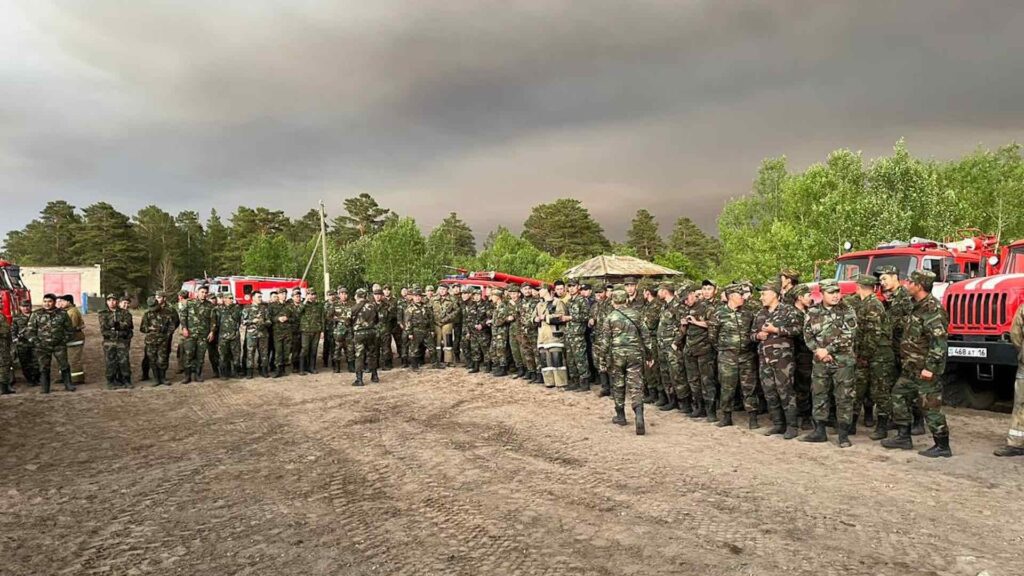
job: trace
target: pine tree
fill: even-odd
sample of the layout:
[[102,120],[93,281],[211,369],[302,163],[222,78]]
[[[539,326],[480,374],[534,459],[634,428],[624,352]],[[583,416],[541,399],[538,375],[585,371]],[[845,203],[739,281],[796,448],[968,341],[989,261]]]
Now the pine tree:
[[347,243],[356,239],[371,235],[381,230],[387,222],[397,217],[388,209],[380,207],[375,199],[367,193],[363,193],[358,196],[344,200],[343,205],[347,215],[340,216],[334,219],[332,227],[338,240],[343,243]]
[[22,265],[53,266],[78,264],[79,259],[73,248],[75,237],[82,223],[82,219],[76,212],[75,207],[62,200],[49,202],[40,213],[40,217],[30,222],[23,230],[9,232],[6,238],[4,252],[6,257]]
[[706,234],[688,217],[680,217],[676,223],[669,241],[669,250],[680,253],[692,262],[697,269],[709,269],[718,263],[720,251],[719,242]]
[[180,235],[173,216],[153,204],[138,211],[134,218],[134,229],[138,238],[138,244],[145,254],[147,268],[148,288],[153,289],[159,289],[164,280],[160,271],[164,263],[165,256],[170,257],[179,251]]
[[241,269],[241,258],[234,260],[237,251],[230,249],[228,245],[231,237],[231,230],[224,225],[216,210],[212,209],[206,224],[206,231],[203,248],[203,274],[212,276],[238,273]]
[[653,216],[645,208],[637,211],[627,235],[627,243],[639,258],[652,262],[656,257],[665,251],[665,244],[659,233],[659,225]]
[[602,227],[593,218],[579,200],[564,198],[551,203],[535,206],[524,224],[523,237],[539,249],[555,256],[565,256],[571,259],[591,257],[606,251],[610,248],[610,243],[604,235]]
[[[175,218],[175,223],[178,230],[179,242],[177,252],[174,259],[175,269],[181,277],[190,279],[202,276],[206,265],[206,247],[205,242],[206,234],[200,221],[198,213],[194,211],[182,211]],[[212,213],[212,217],[216,216],[215,209]]]
[[475,239],[471,229],[466,223],[459,218],[455,212],[451,212],[431,233],[427,241],[442,244],[450,248],[450,254],[456,258],[472,257],[476,255]]
[[84,220],[76,236],[74,249],[83,265],[99,264],[101,268],[101,290],[105,293],[136,293],[146,285],[148,278],[145,250],[138,243],[136,233],[128,216],[117,211],[109,203],[100,202],[89,206],[83,210]]

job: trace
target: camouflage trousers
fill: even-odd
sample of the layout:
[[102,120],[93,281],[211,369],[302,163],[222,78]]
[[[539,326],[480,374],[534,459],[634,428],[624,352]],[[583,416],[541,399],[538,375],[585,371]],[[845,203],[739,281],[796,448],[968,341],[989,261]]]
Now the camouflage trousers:
[[169,363],[169,351],[167,345],[168,338],[167,337],[156,340],[147,340],[144,345],[145,357],[151,365],[158,369],[167,370]]
[[517,324],[513,324],[508,331],[509,348],[512,360],[511,365],[517,368],[522,368],[525,366],[522,352],[521,341],[521,331]]
[[1007,437],[1007,445],[1011,446],[1024,448],[1024,367],[1018,367],[1015,380],[1015,386],[1013,406],[1011,417],[1011,421]]
[[886,358],[884,354],[878,354],[864,365],[857,364],[855,377],[856,381],[853,413],[859,414],[866,395],[869,391],[874,405],[874,415],[889,417],[891,413],[891,393],[895,378],[895,362],[891,357]]
[[301,332],[300,349],[300,360],[305,360],[306,370],[311,371],[315,370],[318,350],[321,334],[320,332]]
[[941,412],[943,376],[937,374],[930,380],[924,380],[920,378],[920,368],[905,366],[901,375],[893,387],[891,401],[893,422],[900,426],[908,426],[912,424],[912,416],[911,407],[912,403],[918,404],[924,413],[924,418],[931,433],[937,436],[946,436],[949,432],[945,415]]
[[209,345],[205,337],[191,336],[182,340],[181,346],[183,347],[183,362],[187,369],[197,373],[201,372],[203,364],[207,356]]
[[770,412],[774,413],[780,410],[786,413],[795,413],[797,409],[797,401],[794,387],[795,365],[792,346],[787,345],[781,346],[763,346],[759,358],[759,368],[760,380],[767,404]]
[[29,344],[19,344],[15,344],[15,350],[18,362],[20,365],[22,373],[27,382],[37,384],[39,381],[39,368],[38,363],[35,357],[35,351],[33,346]]
[[275,363],[279,370],[281,370],[290,364],[292,345],[292,335],[290,330],[285,329],[276,329],[274,333],[274,349]]
[[291,349],[290,351],[293,370],[299,370],[300,366],[300,361],[302,357],[302,332],[299,330],[292,330],[291,337]]
[[470,351],[471,359],[475,362],[484,362],[489,361],[490,339],[489,333],[485,330],[476,330],[474,327],[470,333]]
[[[14,357],[10,340],[0,340],[0,384],[10,385],[13,381],[13,371]],[[2,322],[6,320],[0,320]]]
[[585,333],[581,326],[577,329],[567,329],[564,336],[566,365],[569,378],[573,381],[585,380],[589,381],[590,377],[589,362],[588,363]]
[[828,420],[830,408],[830,399],[834,398],[836,409],[836,419],[838,423],[849,425],[852,421],[854,407],[855,387],[855,367],[852,359],[826,364],[815,359],[813,363],[812,374],[812,417],[817,422],[824,422]]
[[684,360],[685,372],[691,393],[703,398],[706,409],[710,410],[716,399],[717,393],[714,375],[714,364],[713,355],[709,353],[695,356],[684,349]]
[[492,327],[492,334],[490,344],[490,357],[493,364],[507,367],[510,359],[508,349],[508,329],[506,325],[501,327]]
[[610,369],[611,359],[609,356],[609,351],[606,349],[605,340],[601,333],[595,330],[593,334],[593,340],[591,350],[594,368],[599,372],[608,372]]
[[60,370],[70,370],[70,366],[67,357],[65,345],[56,346],[52,348],[40,345],[35,348],[35,356],[40,375],[50,373],[51,359],[56,359]]
[[269,335],[263,334],[246,334],[245,347],[246,365],[249,370],[256,370],[257,366],[264,371],[269,371]]
[[657,344],[658,352],[656,366],[659,371],[660,382],[664,390],[673,394],[680,400],[690,400],[690,391],[689,386],[684,377],[680,361],[680,357],[670,341],[659,341]]
[[461,337],[459,341],[460,357],[462,361],[467,363],[473,360],[471,352],[471,327],[467,324],[463,324]]
[[659,356],[659,347],[656,341],[652,343],[652,354],[655,359],[654,365],[649,367],[644,363],[642,367],[642,374],[644,386],[647,392],[656,393],[662,389],[660,373],[660,366],[657,360]]
[[356,330],[353,336],[353,353],[356,372],[361,372],[367,370],[376,370],[378,366],[379,343],[377,341],[377,333],[375,329],[371,328],[370,329]]
[[610,352],[609,375],[611,380],[613,400],[616,407],[624,407],[626,395],[628,391],[631,407],[637,407],[643,403],[642,388],[643,383],[642,370],[644,363],[643,354],[639,348],[629,347],[617,347],[613,346]]
[[229,339],[221,338],[218,342],[218,364],[219,374],[223,377],[232,372],[236,375],[241,375],[241,341],[238,337]]
[[[378,341],[378,362],[380,366],[393,367],[394,361],[395,348],[393,348],[393,333],[390,327],[386,325],[378,327],[378,331],[377,335]],[[401,357],[400,350],[399,357]]]
[[[522,366],[529,372],[533,372],[537,370],[537,342],[536,337],[537,335],[535,330],[524,329],[520,331],[517,340],[517,345],[522,358]],[[530,332],[534,333],[531,339]]]
[[129,360],[129,343],[123,340],[104,340],[102,345],[104,352],[107,383],[114,383],[124,378],[126,382],[131,379],[131,370]]
[[336,366],[343,369],[349,363],[354,363],[354,343],[352,338],[347,331],[336,329],[333,336],[333,342],[332,359]]
[[718,376],[721,387],[720,406],[722,414],[730,414],[733,409],[733,402],[737,391],[741,391],[744,408],[749,412],[758,410],[758,403],[756,393],[757,380],[756,375],[755,354],[750,351],[723,350],[718,352]]
[[799,415],[809,417],[812,412],[811,388],[813,364],[813,355],[809,350],[803,349],[798,349],[794,358],[795,366],[794,391]]
[[465,358],[462,353],[462,340],[464,332],[462,322],[453,324],[452,338],[453,340],[453,353],[456,357],[456,361],[465,361]]
[[323,332],[322,362],[324,367],[330,367],[332,364],[334,345],[334,326],[332,324],[326,326]]

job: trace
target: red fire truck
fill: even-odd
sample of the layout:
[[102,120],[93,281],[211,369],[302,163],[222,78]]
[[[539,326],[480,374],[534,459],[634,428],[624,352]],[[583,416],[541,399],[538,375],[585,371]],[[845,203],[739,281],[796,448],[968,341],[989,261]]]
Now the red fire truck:
[[990,258],[990,264],[999,267],[999,273],[988,277],[965,280],[950,285],[944,294],[943,305],[949,315],[948,382],[944,394],[947,403],[983,409],[991,408],[999,398],[1012,397],[1014,377],[1017,365],[1017,352],[1010,340],[1009,333],[1014,315],[1024,299],[1024,240],[1019,240],[1002,249],[1001,256]]
[[6,317],[8,321],[11,321],[20,301],[27,300],[31,300],[31,295],[29,291],[22,281],[20,274],[20,267],[14,264],[4,260],[0,260],[0,312]]
[[509,274],[493,271],[475,271],[471,272],[463,269],[458,269],[458,274],[449,276],[439,281],[439,284],[448,286],[459,285],[464,287],[469,286],[483,289],[485,297],[490,288],[497,288],[506,289],[509,283],[528,284],[536,288],[548,284],[541,280],[530,278],[514,276]]
[[252,276],[221,276],[211,278],[190,280],[183,283],[181,290],[188,292],[190,298],[194,297],[199,286],[207,285],[211,295],[230,293],[239,304],[249,304],[253,293],[258,291],[264,294],[264,302],[268,301],[269,294],[282,288],[292,289],[297,287],[301,288],[304,296],[309,284],[304,280],[296,278],[283,278]]

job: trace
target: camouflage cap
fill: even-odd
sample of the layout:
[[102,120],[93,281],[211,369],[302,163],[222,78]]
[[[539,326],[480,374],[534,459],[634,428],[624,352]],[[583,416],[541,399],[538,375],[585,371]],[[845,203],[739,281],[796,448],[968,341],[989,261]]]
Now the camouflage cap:
[[178,296],[184,298],[188,298],[189,296],[189,292],[185,290],[182,290],[178,292]]
[[631,285],[629,284],[636,285],[637,281],[635,277],[629,276],[630,277],[626,277],[623,281],[625,285]]
[[890,274],[894,274],[898,276],[899,272],[895,265],[880,265],[875,268],[875,274],[879,275]]
[[676,290],[676,288],[673,284],[665,282],[666,283],[662,283],[659,287],[658,286],[659,290],[665,290],[674,294]]
[[583,283],[579,286],[581,290],[590,291],[592,290],[592,286],[588,283]]
[[610,283],[604,285],[604,289],[605,291],[609,291],[614,289],[614,285]]
[[808,284],[804,283],[803,284],[799,284],[793,287],[792,292],[794,296],[799,297],[810,294],[810,288]]
[[146,306],[150,308],[152,308],[156,306],[156,300],[155,296],[151,296],[147,298],[146,302]]
[[913,283],[917,284],[925,288],[930,289],[936,279],[935,273],[927,270],[915,270],[910,275],[909,280]]
[[822,281],[818,284],[822,293],[835,293],[840,292],[840,287],[837,281],[833,279],[827,279]]
[[450,287],[446,284],[439,284],[437,288],[438,291],[444,290],[448,290]]
[[497,287],[494,287],[489,290],[489,295],[494,296],[501,296],[503,295],[503,291],[502,289]]
[[529,284],[525,283],[520,286],[520,291],[528,291],[533,289],[533,286]]
[[617,289],[613,290],[611,298],[614,303],[618,304],[622,304],[626,302],[628,298],[628,296],[624,289]]
[[717,283],[714,280],[710,279],[703,279],[701,283],[702,287],[706,286],[710,286],[717,287]]
[[229,292],[226,292],[221,295],[224,299],[233,300],[234,298],[233,294]]
[[690,292],[695,288],[692,282],[688,280],[685,280],[677,284],[676,291],[677,294],[682,293],[688,293]]
[[365,288],[358,288],[355,292],[356,296],[364,296],[368,293],[367,292]]
[[112,293],[108,293],[105,297],[105,300],[118,300],[118,296]]
[[775,281],[768,281],[761,285],[758,290],[762,292],[769,291],[775,292],[777,294],[781,293],[781,288],[779,283]]
[[276,293],[288,295],[288,288],[286,288],[282,287],[277,290]]
[[744,291],[744,286],[739,283],[732,283],[724,287],[723,291],[725,295],[736,294],[742,294]]
[[857,278],[856,282],[858,286],[862,286],[868,288],[875,288],[878,284],[878,280],[875,276],[867,275],[861,275]]
[[130,302],[131,300],[130,295],[129,297],[126,293],[119,298],[119,301],[125,301]]
[[780,270],[780,275],[789,278],[795,282],[799,282],[801,274],[796,268],[787,267]]
[[292,288],[291,294],[294,295],[299,294],[300,296],[302,292],[301,288],[297,287],[293,289]]
[[23,300],[20,302],[20,306],[25,307],[31,307],[31,305],[32,305],[30,300]]
[[339,286],[337,289],[337,293],[342,294],[347,294],[347,288],[344,286]]
[[382,290],[382,286],[378,283],[374,283],[371,287],[371,290]]
[[423,296],[423,292],[420,288],[416,287],[411,290],[413,296]]
[[434,286],[430,285],[427,285],[425,289],[426,292],[431,292],[435,291],[435,290]]
[[566,283],[567,286],[579,286],[580,282],[577,278],[570,278]]
[[372,294],[377,295],[381,295],[383,294],[383,290],[380,286],[376,286],[372,288]]

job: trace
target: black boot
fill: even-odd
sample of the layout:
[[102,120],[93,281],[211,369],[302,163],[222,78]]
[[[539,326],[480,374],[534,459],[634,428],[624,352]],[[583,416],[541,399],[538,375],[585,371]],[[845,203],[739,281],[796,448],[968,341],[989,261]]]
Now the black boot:
[[371,372],[371,382],[374,383],[379,383],[380,381],[378,374],[378,370],[376,369],[372,369]]
[[355,372],[355,366],[354,361],[349,361],[348,360],[347,365],[348,372],[353,373]]
[[1013,457],[1024,456],[1024,448],[1015,446],[1003,445],[996,449],[993,454],[998,457]]
[[932,447],[922,451],[919,451],[918,454],[925,457],[934,458],[944,457],[947,458],[953,456],[949,444],[949,437],[947,433],[946,435],[932,435],[935,443]]
[[668,397],[665,390],[664,389],[656,391],[656,398],[653,406],[659,407],[663,406],[669,402]]
[[531,370],[526,372],[525,379],[527,383],[536,383],[537,379],[537,372]]
[[850,424],[848,427],[848,435],[856,435],[857,431],[857,423],[859,418],[859,414],[854,413]]
[[643,402],[646,404],[650,404],[654,403],[657,398],[656,392],[649,388],[647,388],[646,392],[643,398]]
[[13,394],[15,393],[12,385],[6,382],[2,382],[4,383],[0,383],[0,394],[5,395]]
[[911,429],[911,436],[917,436],[924,435],[926,432],[924,424],[924,415],[920,408],[915,405],[912,410],[913,416],[913,423]]
[[659,411],[667,411],[676,409],[678,405],[674,390],[669,390],[666,394],[667,399],[666,403],[659,407],[658,406]]
[[273,378],[279,378],[284,376],[285,372],[285,368],[283,364],[278,364],[278,365],[274,374]]
[[503,377],[508,375],[507,368],[505,365],[499,365],[497,371],[495,371],[493,375],[496,377]]
[[153,373],[155,378],[155,382],[150,387],[158,387],[163,384],[163,380],[160,368],[153,368]]
[[781,408],[776,408],[771,415],[772,421],[772,426],[763,434],[766,436],[770,436],[780,434],[785,434],[787,426],[786,428],[785,416]]
[[518,379],[525,379],[527,375],[527,371],[525,367],[521,367],[519,368],[518,368],[516,376],[513,378]]
[[590,383],[587,378],[581,377],[578,385],[576,391],[584,393],[590,392]]
[[624,406],[615,406],[615,418],[614,416],[611,423],[621,426],[627,426],[627,421],[625,417],[625,413]]
[[230,370],[227,365],[222,365],[219,369],[217,374],[219,379],[230,379],[231,375]]
[[299,365],[299,374],[304,376],[308,374],[307,365],[307,359],[304,357],[300,358]]
[[723,412],[722,416],[718,420],[715,424],[716,427],[727,427],[733,425],[732,416],[732,412]]
[[822,421],[814,421],[814,431],[798,439],[801,442],[820,443],[827,442],[828,438],[826,430],[826,423]]
[[873,408],[873,402],[866,400],[864,403],[864,418],[863,423],[866,428],[871,428],[875,426],[875,421],[876,419]]
[[254,369],[252,368],[248,368],[246,372],[246,379],[254,379]]
[[799,433],[798,418],[796,409],[792,409],[785,412],[785,416],[786,424],[783,438],[786,440],[790,440],[796,438]]
[[[150,380],[150,371],[149,367],[144,365],[141,371],[141,375],[140,382],[145,382]],[[155,372],[156,369],[152,370]]]
[[468,372],[473,374],[481,372],[480,371],[479,364],[480,363],[475,361],[471,361],[467,364],[469,364],[469,368]]
[[677,402],[677,410],[685,415],[690,415],[693,411],[693,405],[690,398],[685,399]]
[[356,371],[356,377],[352,384],[352,386],[362,386],[364,385],[363,380],[363,372],[361,371]]
[[598,376],[599,377],[600,387],[599,397],[605,397],[610,396],[611,392],[611,386],[610,377],[609,373],[605,372],[600,372]]
[[183,384],[187,384],[192,382],[192,371],[190,370],[186,370],[183,379],[178,383]]
[[48,370],[41,373],[40,378],[41,393],[46,394],[50,394],[51,380],[50,371]]
[[841,448],[846,448],[852,446],[852,444],[849,439],[849,426],[846,424],[841,422],[837,424],[838,438],[838,446]]
[[704,417],[706,415],[706,411],[704,407],[704,403],[703,398],[699,397],[693,397],[693,409],[687,416],[693,419]]
[[[128,376],[123,379],[122,384],[124,388],[131,389],[133,388],[132,380],[130,376]],[[65,389],[69,391],[74,391],[75,387],[70,383],[70,377],[65,385]]]
[[202,377],[202,367],[199,367],[195,372],[194,378],[195,382],[197,382],[201,383],[204,381]]
[[717,407],[715,402],[710,402],[705,405],[705,410],[707,414],[706,419],[706,423],[716,423],[718,420]]
[[[76,387],[72,383],[71,371],[69,367],[68,369],[62,369],[61,373],[63,385],[66,391],[75,391]],[[126,386],[130,388],[132,387],[130,377],[126,378]]]
[[341,363],[339,362],[334,362],[333,365],[333,372],[336,373],[340,373],[341,371]]
[[420,360],[417,358],[412,358],[411,360],[410,358],[411,370],[417,373],[420,369]]
[[640,404],[634,406],[635,420],[635,429],[636,435],[645,435],[644,406],[641,402]]
[[748,412],[748,429],[753,430],[759,428],[759,424],[757,416],[758,412],[755,410]]
[[892,438],[887,438],[881,441],[881,446],[888,449],[894,449],[911,450],[913,447],[910,425],[897,425],[897,436]]
[[876,418],[874,431],[869,434],[869,439],[876,441],[887,438],[888,432],[888,417],[883,415],[876,416]]

